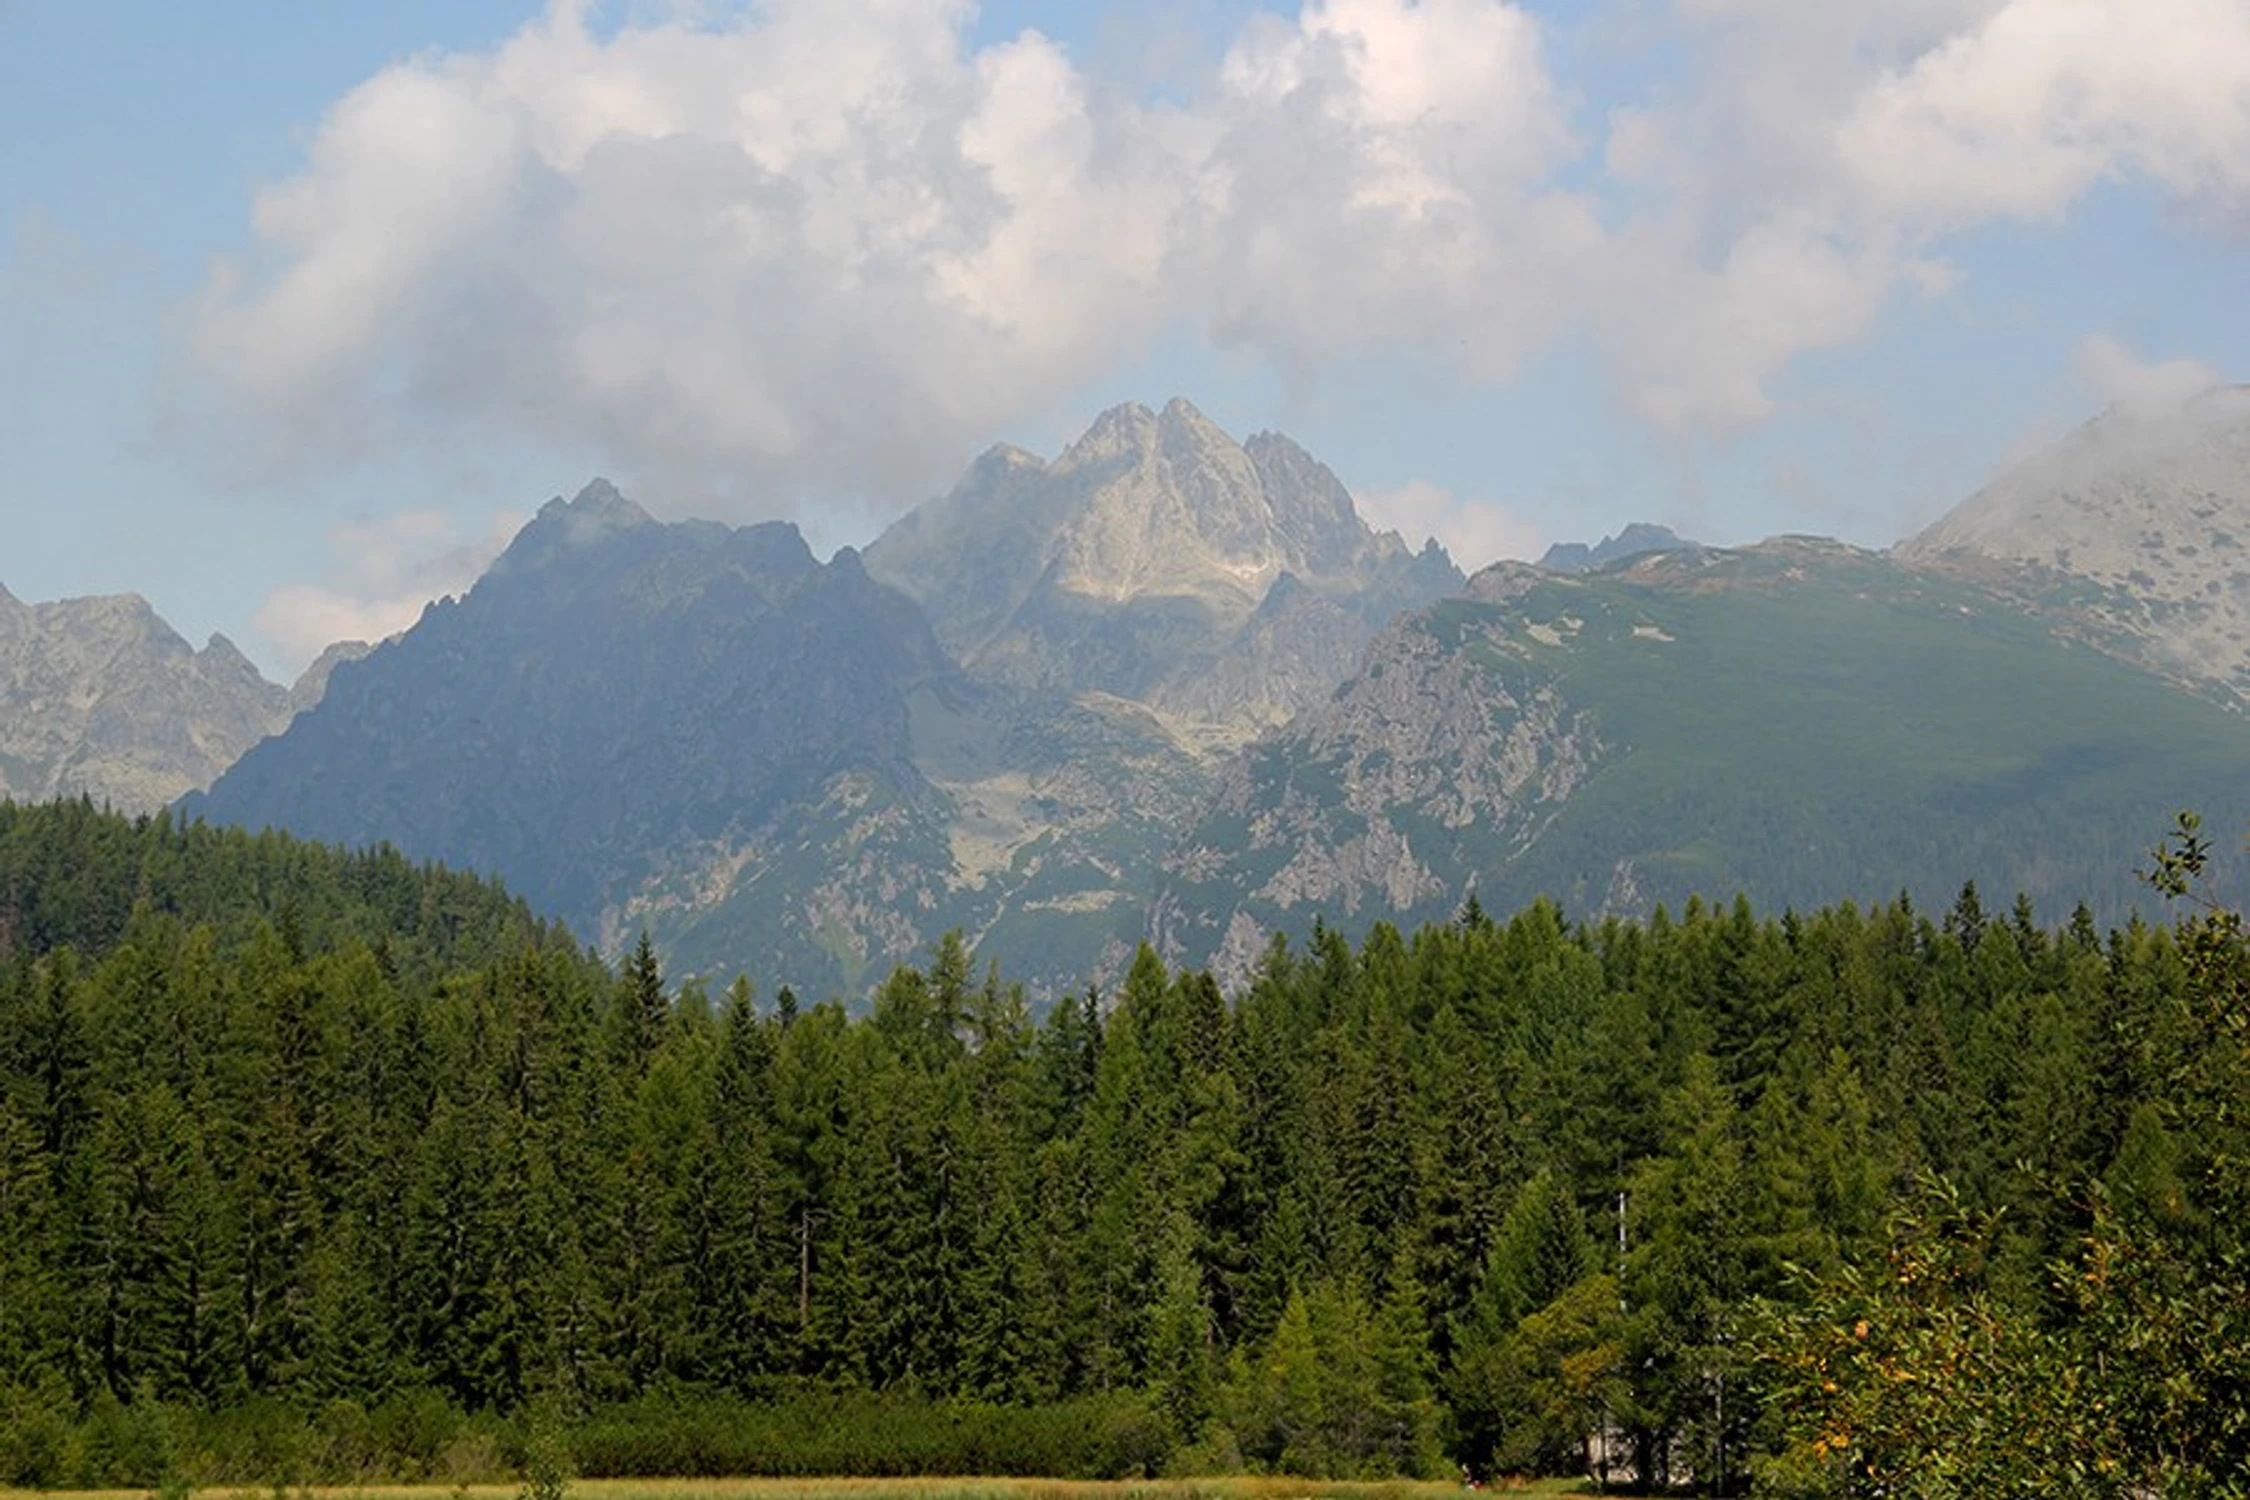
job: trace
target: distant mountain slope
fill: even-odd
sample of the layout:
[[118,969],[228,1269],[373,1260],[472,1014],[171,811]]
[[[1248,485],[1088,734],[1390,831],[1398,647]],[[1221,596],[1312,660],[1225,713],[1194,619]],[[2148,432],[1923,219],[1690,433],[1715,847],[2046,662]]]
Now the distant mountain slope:
[[225,636],[215,636],[198,652],[135,594],[25,605],[0,588],[0,795],[24,802],[85,795],[125,811],[150,811],[210,781],[252,744],[285,726],[292,710],[288,691],[267,681]]
[[997,448],[947,496],[900,522],[867,552],[819,565],[792,527],[658,523],[603,483],[544,509],[468,594],[338,672],[325,702],[185,806],[212,818],[352,843],[386,838],[412,854],[498,874],[612,950],[646,925],[678,967],[854,993],[958,926],[1038,986],[1075,984],[1130,957],[1159,861],[1235,745],[1330,692],[1385,621],[1463,582],[1445,554],[1368,530],[1336,478],[1288,440],[1267,435],[1240,446],[1177,400],[1158,415],[1135,405],[1106,414],[1054,464]]
[[1694,548],[1700,544],[1682,538],[1666,526],[1638,522],[1629,524],[1616,534],[1591,545],[1584,543],[1558,543],[1550,546],[1538,563],[1541,568],[1554,572],[1577,573],[1592,571],[1648,552]]
[[2021,463],[1894,551],[1899,560],[1972,578],[2007,592],[2101,645],[2238,702],[2250,699],[2250,388],[2236,385],[2164,406],[2116,407]]
[[1434,542],[1417,555],[1394,534],[1371,531],[1334,475],[1288,438],[1264,432],[1239,445],[1183,399],[1154,412],[1136,403],[1111,409],[1051,463],[1006,445],[985,454],[953,490],[905,515],[867,550],[869,571],[924,604],[940,637],[973,674],[1013,688],[1066,694],[1097,693],[1141,703],[1163,715],[1195,744],[1227,744],[1285,720],[1347,673],[1364,642],[1396,613],[1459,589],[1463,578]]
[[823,567],[791,526],[661,525],[599,481],[568,503],[549,503],[464,598],[431,606],[415,626],[339,674],[329,697],[282,736],[255,749],[186,809],[220,821],[284,827],[303,836],[348,843],[389,840],[415,856],[504,875],[527,899],[592,931],[667,874],[726,861],[808,862],[766,938],[818,952],[819,875],[884,881],[887,866],[920,867],[944,849],[941,815],[909,752],[907,695],[956,675],[912,604],[869,579],[850,552]]
[[[545,508],[473,590],[336,673],[326,700],[187,804],[218,819],[350,842],[390,840],[411,855],[493,873],[612,952],[645,925],[676,969],[853,996],[953,928],[1048,993],[1113,974],[1144,934],[1176,958],[1239,973],[1270,932],[1445,916],[1473,889],[1495,911],[1547,894],[1585,915],[1745,893],[1770,907],[1895,897],[1944,904],[1971,878],[1998,904],[2021,890],[2052,910],[2089,898],[2113,916],[2138,896],[2130,872],[2179,806],[2199,806],[2217,828],[2250,825],[2250,721],[2143,668],[2141,625],[2182,613],[2159,597],[1951,547],[1906,562],[1812,539],[1640,553],[1580,575],[1505,563],[1464,583],[1443,553],[1368,530],[1335,478],[1286,438],[1236,443],[1177,401],[1110,411],[1053,463],[1003,447],[868,549],[819,564],[792,527],[658,523],[603,484]],[[2093,509],[2074,559],[2143,550],[2114,506]]]
[[1832,543],[1788,540],[1746,549],[1667,553],[1577,579],[1504,564],[1473,579],[1470,598],[1446,601],[1396,624],[1332,700],[1250,750],[1170,856],[1153,927],[1171,955],[1239,972],[1269,928],[1304,931],[1316,914],[1348,931],[1445,914],[1473,888],[1493,911],[1548,893],[1576,913],[1636,913],[1695,894],[1779,906],[1880,900],[1905,888],[1926,903],[1948,901],[1965,878],[2002,900],[2021,890],[2051,909],[2091,898],[2115,912],[2137,897],[2130,872],[2178,806],[2201,806],[2224,828],[2250,823],[2250,725],[2159,680],[2056,636],[2005,599]]

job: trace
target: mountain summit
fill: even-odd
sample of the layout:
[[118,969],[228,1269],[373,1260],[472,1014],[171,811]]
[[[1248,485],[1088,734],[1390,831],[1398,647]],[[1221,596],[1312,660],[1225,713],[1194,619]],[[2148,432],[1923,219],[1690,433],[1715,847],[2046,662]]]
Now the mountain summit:
[[[973,672],[1020,688],[1103,694],[1147,702],[1199,743],[1227,743],[1285,720],[1308,700],[1305,683],[1332,684],[1391,615],[1459,588],[1462,577],[1439,549],[1416,556],[1395,533],[1371,531],[1335,475],[1288,438],[1264,432],[1239,445],[1186,400],[1173,399],[1159,413],[1135,402],[1111,408],[1050,463],[1010,446],[981,457],[953,490],[894,523],[867,551],[869,571],[922,603],[945,645]],[[1221,699],[1206,691],[1215,672],[1233,685]]]
[[151,811],[192,788],[206,785],[249,746],[286,725],[292,708],[288,691],[266,680],[226,637],[216,634],[198,651],[168,625],[142,597],[132,594],[80,598],[28,605],[0,588],[0,796],[28,800],[85,795],[127,811]]
[[[737,529],[709,522],[660,523],[599,481],[570,501],[550,501],[464,597],[432,605],[414,626],[341,673],[321,706],[246,756],[188,809],[220,821],[283,826],[303,836],[348,843],[391,841],[414,856],[504,875],[517,891],[590,933],[602,933],[652,881],[716,848],[740,865],[823,845],[843,825],[858,827],[860,852],[877,858],[886,807],[916,808],[929,792],[909,754],[906,696],[923,683],[955,675],[915,607],[846,561],[819,565],[794,527],[780,522]],[[820,951],[800,929],[768,913],[762,951]],[[809,875],[791,897],[818,904],[818,881]],[[785,880],[762,891],[779,900]]]
[[1585,573],[1650,552],[1695,548],[1698,544],[1680,537],[1667,526],[1636,522],[1592,545],[1576,542],[1552,544],[1537,565],[1550,572]]
[[1893,552],[1903,562],[1979,579],[2075,625],[2093,643],[2239,701],[2250,700],[2250,386],[2217,387],[2182,402],[2116,406],[2025,460]]
[[819,563],[793,527],[658,522],[602,482],[546,505],[473,589],[338,673],[324,703],[248,754],[191,810],[488,869],[613,952],[646,927],[673,968],[854,997],[954,928],[1046,993],[1112,980],[1140,940],[1239,977],[1271,935],[1447,917],[1472,888],[1494,910],[1547,893],[1580,914],[1631,913],[1744,891],[1765,904],[1951,897],[1961,882],[2119,913],[2139,895],[2127,872],[2177,805],[2199,805],[2217,826],[2247,821],[2244,718],[2118,658],[2232,640],[2235,537],[2246,537],[2243,393],[2223,393],[2162,419],[2115,417],[1995,486],[1894,558],[1800,537],[1743,548],[1642,550],[1580,575],[1505,563],[1464,581],[1445,554],[1368,528],[1334,475],[1285,437],[1233,440],[1185,402],[1113,408],[1052,459],[1002,445],[867,549]]

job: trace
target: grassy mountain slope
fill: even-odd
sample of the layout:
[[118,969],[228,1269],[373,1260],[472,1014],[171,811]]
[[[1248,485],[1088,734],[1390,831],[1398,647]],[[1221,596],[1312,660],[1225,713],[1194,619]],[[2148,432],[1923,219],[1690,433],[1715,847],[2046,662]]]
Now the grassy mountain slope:
[[[1834,544],[1784,540],[1745,550],[1663,554],[1579,579],[1508,569],[1479,577],[1474,598],[1446,601],[1396,626],[1333,701],[1258,748],[1172,858],[1157,925],[1174,953],[1240,963],[1244,937],[1267,924],[1302,930],[1316,913],[1345,928],[1440,915],[1473,888],[1494,911],[1549,893],[1575,911],[1639,912],[1695,894],[1778,905],[1880,900],[1901,891],[1941,904],[1968,878],[2000,900],[2019,890],[2050,907],[2089,898],[2116,912],[2134,899],[2133,866],[2178,806],[2200,806],[2223,827],[2250,821],[2250,728],[2239,718],[2050,631],[1995,596]],[[1417,734],[1400,702],[1416,698],[1482,725],[1484,745],[1513,745],[1513,755],[1465,762],[1444,734]]]

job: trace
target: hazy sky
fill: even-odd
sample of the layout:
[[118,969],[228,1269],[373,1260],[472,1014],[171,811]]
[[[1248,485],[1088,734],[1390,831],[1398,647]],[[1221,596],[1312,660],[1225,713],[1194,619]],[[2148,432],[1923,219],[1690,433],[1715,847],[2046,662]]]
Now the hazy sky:
[[2250,0],[1331,0],[1303,5],[825,0],[639,3],[0,0],[0,583],[25,600],[133,589],[194,638],[223,629],[273,673],[293,671],[327,638],[403,627],[432,593],[458,590],[540,502],[602,472],[658,514],[797,518],[820,549],[860,542],[999,438],[1051,453],[1106,405],[1185,394],[1235,434],[1280,428],[1332,464],[1378,522],[1443,539],[1466,567],[1650,518],[1721,543],[1797,529],[1883,546],[1942,512],[2020,451],[2119,398],[2250,377]]

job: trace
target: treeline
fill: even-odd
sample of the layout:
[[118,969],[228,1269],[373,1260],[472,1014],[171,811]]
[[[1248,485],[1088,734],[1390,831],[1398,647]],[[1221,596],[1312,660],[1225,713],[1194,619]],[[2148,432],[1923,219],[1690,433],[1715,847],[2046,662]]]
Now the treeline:
[[419,984],[523,948],[569,942],[561,926],[542,921],[495,883],[439,866],[414,864],[387,846],[347,853],[278,834],[179,822],[168,812],[131,819],[96,807],[89,799],[23,806],[0,798],[0,963],[71,949],[80,960],[103,956],[122,939],[138,911],[166,913],[233,945],[264,923],[296,952],[333,952],[354,941]]
[[[736,983],[720,995],[667,986],[646,945],[616,973],[495,896],[436,871],[80,810],[0,810],[5,869],[74,869],[21,853],[44,836],[112,850],[81,896],[4,885],[9,911],[115,910],[123,866],[218,839],[186,862],[257,896],[151,878],[117,917],[41,918],[89,947],[0,944],[0,1483],[477,1476],[522,1459],[535,1414],[556,1414],[586,1472],[1157,1471],[1253,1466],[1313,1474],[1581,1471],[1594,1433],[1616,1478],[1848,1492],[1945,1435],[1944,1411],[2040,1423],[2037,1406],[1977,1405],[1978,1381],[2040,1381],[2089,1402],[2194,1359],[2187,1389],[2087,1423],[2056,1464],[2124,1455],[2087,1490],[2226,1471],[2250,1450],[2245,1352],[2241,933],[2222,921],[2099,933],[2083,910],[2059,930],[1963,898],[1936,921],[1906,903],[1760,918],[1745,905],[1575,925],[1549,904],[1401,933],[1274,947],[1239,997],[1142,952],[1115,993],[1072,996],[1042,1018],[955,939],[883,985],[865,1016]],[[1918,1417],[1892,1391],[1915,1382],[1962,1399]]]

